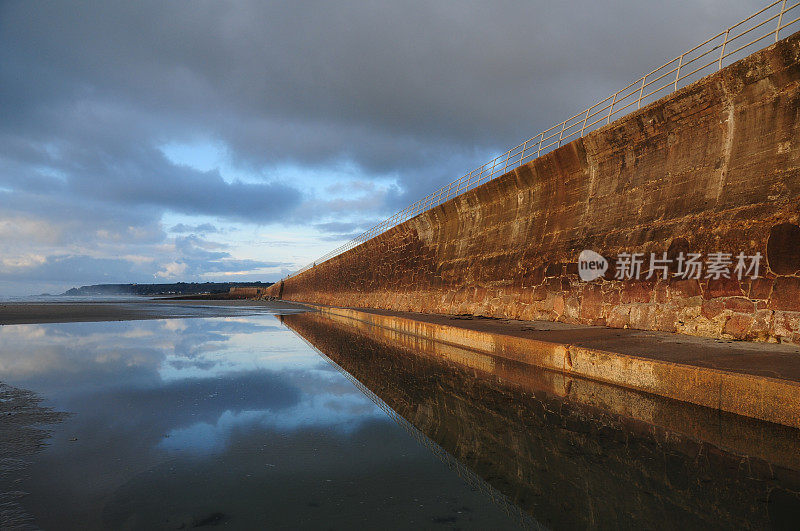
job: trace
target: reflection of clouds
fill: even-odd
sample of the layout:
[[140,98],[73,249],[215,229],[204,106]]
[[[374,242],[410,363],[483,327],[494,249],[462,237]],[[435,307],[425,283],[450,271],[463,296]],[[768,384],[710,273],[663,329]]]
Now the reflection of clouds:
[[294,406],[300,399],[300,393],[282,373],[265,370],[229,374],[224,378],[191,378],[162,383],[156,386],[145,388],[117,388],[97,393],[87,398],[80,397],[80,401],[89,400],[102,404],[103,408],[92,412],[99,416],[107,416],[117,427],[125,432],[152,432],[161,437],[170,430],[191,425],[197,422],[215,423],[220,416],[227,412],[238,413],[247,410],[276,411]]
[[[222,347],[229,351],[233,345],[241,343],[245,337],[256,334],[262,337],[280,332],[280,326],[265,323],[273,320],[246,318],[220,318],[213,321],[213,325],[209,327],[209,321],[204,319],[182,320],[170,320],[181,324],[179,329],[172,330],[179,332],[172,344],[172,355],[192,359],[200,357],[207,353],[217,353]],[[221,346],[222,343],[231,343],[231,345]],[[170,326],[175,327],[175,322]]]
[[348,437],[368,422],[386,418],[384,413],[293,333],[275,323],[271,316],[241,318],[181,319],[118,322],[15,325],[0,328],[0,379],[23,383],[26,387],[40,392],[62,409],[76,414],[64,428],[82,444],[55,443],[52,452],[60,469],[70,469],[72,474],[108,475],[108,470],[117,470],[121,463],[147,463],[165,454],[209,455],[227,451],[235,439],[245,433],[293,433],[323,430]]
[[162,323],[164,329],[170,331],[175,332],[179,332],[185,330],[186,324],[184,320],[174,319],[165,319]]
[[[377,505],[428,488],[427,500],[465,488],[454,478],[451,483],[442,483],[442,468],[351,383],[289,330],[270,325],[272,318],[264,316],[241,320],[208,319],[95,323],[2,327],[0,361],[18,372],[0,372],[0,381],[9,373],[20,379],[23,358],[30,364],[23,374],[30,386],[73,415],[56,429],[50,445],[37,459],[25,487],[38,502],[38,513],[49,517],[56,502],[59,521],[43,520],[43,528],[80,527],[87,516],[102,516],[102,528],[162,528],[166,521],[181,523],[218,511],[235,516],[234,527],[263,528],[281,514],[289,520],[272,527],[289,528],[319,500],[329,500],[333,517],[351,496],[360,496]],[[390,528],[397,508],[393,505],[374,514],[390,516],[365,527]],[[266,517],[249,525],[246,519],[262,509]],[[335,521],[323,516],[319,522]]]
[[153,331],[140,328],[133,329],[127,330],[120,335],[126,339],[140,339],[149,337],[153,337],[155,334]]
[[351,387],[351,394],[331,393],[304,394],[300,402],[290,407],[274,411],[252,410],[238,412],[226,411],[213,423],[199,422],[187,427],[172,430],[159,446],[169,450],[182,450],[200,454],[224,451],[234,434],[259,428],[287,432],[293,432],[304,428],[333,430],[342,434],[350,434],[357,430],[364,422],[385,418],[385,414],[366,397]]
[[218,365],[219,361],[207,360],[186,360],[177,359],[169,361],[169,365],[175,369],[182,370],[190,368],[194,368],[203,371],[207,371]]
[[84,345],[74,345],[67,343],[51,344],[41,344],[31,340],[23,345],[4,341],[0,356],[0,379],[26,387],[35,382],[33,387],[46,394],[54,387],[58,388],[66,386],[77,388],[83,382],[96,382],[102,376],[111,376],[118,377],[124,375],[127,381],[136,373],[140,376],[153,375],[160,365],[163,355],[160,350],[150,348],[146,345],[134,348],[117,345],[112,345],[100,350],[88,348]]
[[[276,510],[282,506],[303,509],[307,499],[328,499],[326,491],[304,497],[324,477],[347,477],[346,485],[362,485],[364,478],[394,462],[385,478],[375,478],[375,486],[390,485],[400,471],[408,474],[410,485],[430,469],[428,455],[407,459],[420,449],[404,437],[382,411],[327,362],[288,329],[272,326],[273,318],[264,316],[238,320],[212,319],[94,323],[71,325],[44,325],[40,328],[17,329],[12,356],[3,345],[0,361],[13,360],[29,352],[34,365],[26,376],[32,390],[43,390],[47,400],[75,414],[57,428],[49,448],[37,460],[31,491],[41,493],[39,500],[62,500],[76,516],[100,511],[105,515],[150,514],[147,503],[165,503],[169,507],[156,509],[159,515],[173,513],[177,497],[191,504],[211,496],[215,507],[222,496],[236,501],[251,495],[240,512],[229,508],[230,514],[249,514],[250,507],[263,502],[264,489],[274,489]],[[296,492],[285,493],[285,484],[296,485]],[[115,509],[108,513],[109,499],[118,501]],[[24,335],[41,338],[26,345]],[[407,463],[417,463],[417,468],[409,471]],[[40,363],[48,355],[52,365]],[[389,495],[375,495],[378,502]],[[245,482],[253,476],[252,487]]]
[[67,389],[78,392],[86,385],[107,384],[113,379],[129,382],[154,378],[164,357],[161,341],[154,332],[156,325],[137,326],[131,322],[112,323],[67,323],[39,325],[13,325],[0,327],[0,378],[6,381],[37,390],[47,396],[57,389]]
[[[0,326],[0,376],[3,380],[37,389],[45,394],[68,387],[71,393],[81,392],[84,384],[91,388],[92,382],[113,385],[109,378],[132,384],[152,383],[167,378],[198,377],[209,371],[240,371],[243,364],[252,368],[254,352],[247,353],[255,346],[257,352],[271,351],[287,341],[274,339],[283,335],[271,315],[246,318],[178,319],[142,321],[66,323]],[[247,340],[253,334],[257,339]],[[296,349],[288,348],[287,354]]]
[[236,431],[255,427],[278,430],[333,426],[347,433],[360,423],[383,415],[373,404],[303,342],[268,316],[249,317],[31,325],[14,325],[0,328],[0,378],[12,382],[19,382],[50,397],[67,410],[80,413],[77,422],[89,430],[115,429],[115,437],[146,438],[154,448],[168,432],[172,435],[164,444],[171,448],[218,448]]
[[5,325],[0,327],[0,339],[4,345],[10,341],[29,340],[34,340],[43,337],[47,334],[47,330],[45,326],[37,325],[17,325],[13,326]]

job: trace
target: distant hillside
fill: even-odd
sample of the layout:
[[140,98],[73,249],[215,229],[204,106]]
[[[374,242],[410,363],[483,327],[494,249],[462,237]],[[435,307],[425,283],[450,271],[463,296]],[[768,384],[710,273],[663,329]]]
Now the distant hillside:
[[104,284],[85,286],[78,288],[71,288],[61,295],[70,296],[124,295],[148,296],[169,295],[192,295],[210,293],[226,293],[233,287],[267,287],[273,284],[268,282],[240,282],[218,283],[211,282],[201,283],[191,283],[177,282],[179,283],[151,284]]

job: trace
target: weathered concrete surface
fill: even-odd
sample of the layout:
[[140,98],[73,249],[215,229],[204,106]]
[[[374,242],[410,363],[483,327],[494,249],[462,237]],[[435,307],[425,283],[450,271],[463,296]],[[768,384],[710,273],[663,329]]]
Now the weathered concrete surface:
[[250,286],[235,286],[230,288],[229,293],[232,296],[238,296],[244,298],[253,298],[261,296],[266,293],[268,287]]
[[[353,249],[268,289],[268,296],[330,305],[558,321],[674,332],[702,336],[800,343],[800,99],[800,34],[795,34],[628,116],[422,214]],[[588,283],[579,281],[576,262],[581,249],[592,249],[611,259],[621,252],[695,252],[762,253],[766,258],[761,279],[613,281],[613,266],[604,278]]]
[[704,408],[523,366],[508,360],[366,324],[354,326],[343,318],[335,321],[313,312],[282,317],[282,321],[365,385],[393,409],[474,472],[546,526],[555,529],[613,528],[618,529],[742,529],[793,528],[800,516],[800,463],[798,453],[798,430],[726,414]]
[[800,429],[800,354],[795,347],[746,343],[717,343],[713,340],[701,338],[681,338],[676,335],[652,332],[611,330],[607,328],[563,325],[554,329],[544,329],[534,323],[506,322],[491,320],[467,320],[438,315],[403,314],[395,312],[365,311],[346,308],[317,307],[322,314],[333,320],[350,323],[350,327],[377,326],[426,341],[433,341],[578,377],[606,383],[735,414]]

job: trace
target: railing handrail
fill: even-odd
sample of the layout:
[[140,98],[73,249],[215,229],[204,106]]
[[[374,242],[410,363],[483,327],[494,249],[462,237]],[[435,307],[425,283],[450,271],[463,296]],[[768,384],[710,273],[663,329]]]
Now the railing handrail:
[[[560,146],[567,140],[577,135],[582,137],[596,126],[601,127],[610,123],[613,117],[635,105],[639,109],[643,101],[666,89],[668,94],[687,84],[690,77],[716,64],[716,72],[722,68],[724,60],[774,34],[774,42],[778,41],[782,30],[800,21],[800,15],[784,23],[785,15],[800,6],[800,0],[796,0],[787,7],[788,0],[776,0],[765,7],[632,82],[625,87],[569,118],[546,129],[451,182],[434,191],[297,271],[293,276],[301,273],[365,242],[399,224],[439,205],[450,199],[520,166]],[[777,25],[769,27],[769,31],[732,50],[726,49],[729,44],[777,19]],[[774,14],[750,27],[734,32],[744,24],[780,5]],[[696,62],[719,49],[719,55],[697,67]],[[666,78],[670,81],[652,90],[648,88]],[[681,70],[694,64],[695,68],[681,75]],[[706,45],[712,46],[699,54]],[[661,71],[676,63],[676,67]],[[697,51],[696,57],[688,57]],[[721,37],[721,43],[714,44]],[[491,163],[489,173],[485,172]]]

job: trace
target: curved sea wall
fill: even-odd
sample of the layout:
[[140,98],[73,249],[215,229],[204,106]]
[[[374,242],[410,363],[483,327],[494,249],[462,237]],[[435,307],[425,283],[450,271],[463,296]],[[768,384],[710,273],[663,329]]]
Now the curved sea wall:
[[[704,336],[800,343],[800,86],[800,32],[579,139],[419,215],[350,250],[268,289],[268,295],[288,300],[329,305],[568,322],[666,331]],[[585,282],[579,274],[579,254],[589,249],[606,258],[609,267],[601,277]],[[640,273],[626,265],[626,253],[642,260]],[[700,271],[685,267],[690,256],[700,263]],[[745,268],[737,270],[740,252]]]

